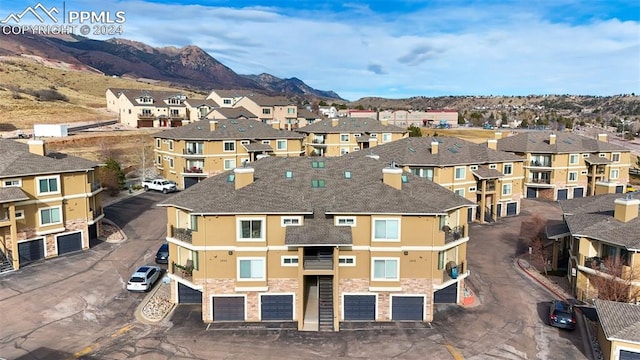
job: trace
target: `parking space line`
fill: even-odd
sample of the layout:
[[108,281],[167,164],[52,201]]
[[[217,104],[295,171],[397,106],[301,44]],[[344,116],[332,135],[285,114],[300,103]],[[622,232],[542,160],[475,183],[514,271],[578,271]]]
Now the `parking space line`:
[[445,344],[445,346],[455,360],[464,360],[464,357],[450,344]]
[[[101,343],[100,342],[96,342],[73,354],[73,359],[78,359],[93,352],[100,347]],[[111,339],[118,337],[126,333],[131,330],[135,326],[132,324],[127,324],[114,332],[110,336]]]

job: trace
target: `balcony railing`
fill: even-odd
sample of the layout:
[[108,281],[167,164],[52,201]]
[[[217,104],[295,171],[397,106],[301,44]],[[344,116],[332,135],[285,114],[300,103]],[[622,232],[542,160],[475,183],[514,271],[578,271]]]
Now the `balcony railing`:
[[445,225],[442,229],[443,232],[445,232],[445,243],[455,241],[463,237],[465,237],[465,229],[464,225],[460,225],[458,226],[450,227]]
[[548,184],[550,184],[550,179],[546,178],[532,178],[527,181],[530,183]]
[[190,229],[183,228],[179,228],[171,226],[171,232],[170,236],[178,240],[183,241],[188,243],[192,243],[192,230]]
[[92,219],[96,219],[98,217],[103,214],[103,212],[102,208],[99,208],[95,209],[90,209]]
[[177,264],[174,262],[172,262],[171,269],[171,273],[184,279],[192,282],[193,278],[193,267],[190,265],[183,265]]
[[155,118],[156,117],[152,114],[138,114],[138,119],[141,120],[154,120]]
[[203,168],[198,167],[194,166],[190,167],[187,167],[183,169],[183,172],[186,173],[203,173]]
[[317,138],[312,140],[312,144],[325,144],[325,139],[317,139]]
[[101,186],[100,182],[95,182],[91,183],[91,192],[94,192],[100,189],[101,187]]
[[201,149],[193,149],[185,148],[187,149],[183,149],[183,154],[186,155],[203,155],[203,150]]
[[9,221],[9,214],[8,210],[0,209],[0,222],[4,222]]
[[543,161],[535,160],[530,162],[530,166],[535,167],[550,167],[551,165],[551,161],[541,160]]
[[[496,183],[493,181],[486,183],[485,192],[495,191],[496,189]],[[482,182],[478,182],[477,185],[477,191],[483,192],[482,186]]]
[[303,265],[305,270],[333,270],[333,255],[309,255],[304,257]]

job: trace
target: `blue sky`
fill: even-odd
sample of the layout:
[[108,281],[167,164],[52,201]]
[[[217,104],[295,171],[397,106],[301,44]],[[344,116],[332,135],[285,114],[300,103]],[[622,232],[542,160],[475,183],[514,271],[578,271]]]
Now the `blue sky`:
[[[316,89],[336,91],[343,98],[354,100],[367,96],[401,98],[414,96],[568,94],[609,95],[634,92],[640,94],[640,6],[638,1],[580,1],[576,0],[484,1],[409,0],[401,1],[231,1],[114,1],[66,0],[66,9],[105,11],[126,11],[126,20],[121,37],[141,41],[153,46],[175,46],[196,45],[239,74],[257,74],[265,72],[283,78],[297,77]],[[36,3],[0,0],[0,17]],[[62,1],[41,1],[46,6],[61,6]]]

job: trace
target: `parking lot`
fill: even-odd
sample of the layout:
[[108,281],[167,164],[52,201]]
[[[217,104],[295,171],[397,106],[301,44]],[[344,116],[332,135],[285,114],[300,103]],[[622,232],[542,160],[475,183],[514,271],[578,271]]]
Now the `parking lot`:
[[209,329],[201,322],[199,308],[179,306],[170,318],[155,325],[136,321],[135,312],[147,294],[126,292],[124,284],[136,266],[153,262],[154,253],[165,237],[164,209],[153,205],[170,195],[148,192],[112,205],[105,210],[107,216],[122,227],[129,239],[120,243],[101,242],[87,251],[30,265],[0,278],[0,303],[4,314],[0,331],[0,357],[11,359],[224,359],[376,358],[426,359],[452,359],[456,358],[473,359],[587,359],[582,332],[578,330],[571,332],[546,326],[544,307],[552,297],[514,267],[514,259],[523,246],[519,242],[520,222],[535,212],[551,217],[561,215],[555,204],[524,200],[524,214],[489,225],[472,224],[470,232],[469,255],[470,282],[480,303],[471,309],[451,305],[438,307],[433,323],[424,326],[396,325],[384,328],[372,327],[365,330],[348,330],[337,333],[314,333],[283,330],[250,329],[240,330]]

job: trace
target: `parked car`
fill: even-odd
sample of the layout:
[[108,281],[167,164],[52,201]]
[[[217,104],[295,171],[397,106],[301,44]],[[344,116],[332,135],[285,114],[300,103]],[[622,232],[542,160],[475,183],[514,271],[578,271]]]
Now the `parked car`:
[[141,184],[145,191],[152,190],[160,191],[164,193],[168,193],[177,191],[176,183],[173,183],[166,179],[153,179],[151,180],[144,180]]
[[162,273],[162,269],[160,267],[147,265],[137,268],[136,270],[131,276],[127,284],[127,290],[132,291],[146,291],[150,290],[160,277]]
[[166,242],[161,245],[156,254],[155,261],[156,263],[161,264],[168,264],[169,251],[168,242],[167,244]]
[[550,305],[549,312],[549,325],[556,327],[565,329],[574,330],[576,325],[576,316],[575,311],[573,305],[561,300],[553,300]]

